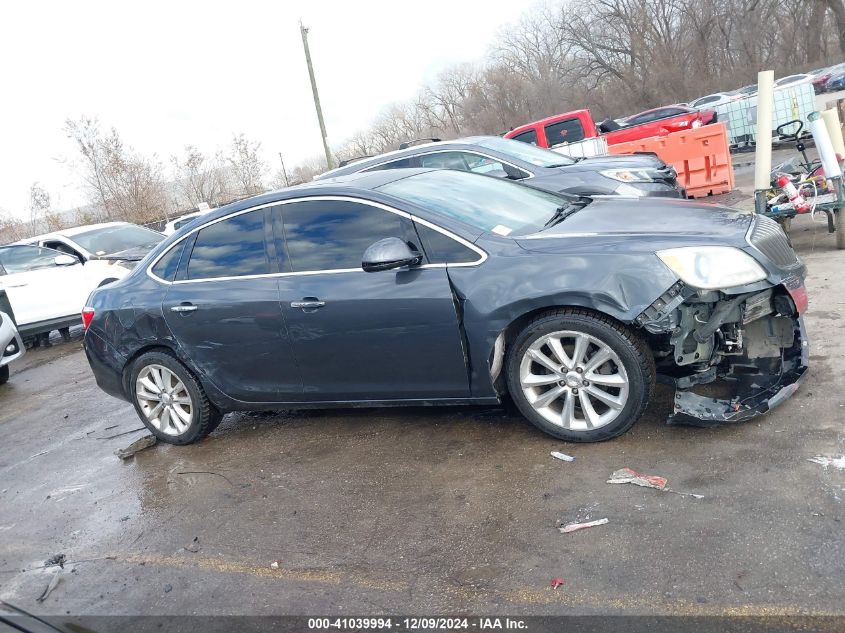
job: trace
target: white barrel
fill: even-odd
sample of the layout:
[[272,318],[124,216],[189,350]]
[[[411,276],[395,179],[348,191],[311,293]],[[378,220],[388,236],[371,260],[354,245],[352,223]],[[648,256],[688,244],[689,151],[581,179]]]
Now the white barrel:
[[774,74],[772,70],[758,72],[757,113],[755,167],[755,190],[759,191],[769,189],[770,185],[772,133],[772,114],[774,102]]
[[821,113],[828,131],[835,151],[842,159],[845,159],[845,142],[843,142],[843,137],[841,123],[836,109],[828,109]]
[[820,112],[817,111],[810,114],[808,118],[812,135],[824,169],[826,178],[830,179],[836,177],[841,178],[842,174],[830,136],[824,121]]

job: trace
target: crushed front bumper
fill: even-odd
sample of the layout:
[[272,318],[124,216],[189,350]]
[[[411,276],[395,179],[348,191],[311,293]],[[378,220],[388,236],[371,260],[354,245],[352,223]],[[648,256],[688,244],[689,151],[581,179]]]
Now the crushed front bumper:
[[809,344],[803,317],[793,318],[795,333],[793,345],[782,353],[780,359],[774,359],[780,366],[775,373],[773,363],[761,362],[757,373],[722,374],[718,376],[736,387],[734,395],[729,398],[714,398],[694,393],[689,390],[690,384],[682,379],[670,380],[675,384],[674,411],[667,419],[668,424],[680,424],[696,426],[714,426],[727,423],[744,421],[767,412],[783,402],[795,393],[807,372],[809,360]]

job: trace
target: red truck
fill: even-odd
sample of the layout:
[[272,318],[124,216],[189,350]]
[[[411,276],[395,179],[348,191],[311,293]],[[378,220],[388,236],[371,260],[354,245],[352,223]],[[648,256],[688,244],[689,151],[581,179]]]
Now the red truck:
[[665,136],[673,132],[698,127],[717,121],[715,110],[699,110],[679,105],[674,105],[653,109],[631,116],[619,123],[609,119],[597,125],[593,120],[588,109],[583,109],[556,115],[518,127],[508,132],[504,137],[552,149],[567,145],[576,155],[588,156],[596,153],[590,148],[585,147],[579,150],[575,144],[582,144],[590,139],[601,138],[609,145],[627,142],[655,136]]

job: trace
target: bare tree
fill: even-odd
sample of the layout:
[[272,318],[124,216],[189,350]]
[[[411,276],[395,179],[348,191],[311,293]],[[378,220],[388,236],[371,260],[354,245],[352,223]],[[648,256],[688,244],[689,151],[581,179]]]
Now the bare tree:
[[231,144],[226,152],[219,155],[220,159],[226,163],[229,169],[235,188],[234,194],[238,197],[243,197],[257,194],[264,190],[262,180],[269,169],[260,155],[261,142],[252,142],[242,134],[234,136]]
[[176,186],[191,207],[195,207],[204,201],[211,206],[218,206],[224,202],[224,179],[219,161],[207,159],[195,146],[185,146],[184,155],[180,157],[172,156],[171,160]]

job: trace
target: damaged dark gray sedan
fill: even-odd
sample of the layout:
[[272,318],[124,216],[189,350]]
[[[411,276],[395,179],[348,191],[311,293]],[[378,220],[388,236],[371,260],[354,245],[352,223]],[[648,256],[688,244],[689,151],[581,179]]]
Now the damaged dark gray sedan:
[[714,424],[744,420],[773,408],[794,392],[807,367],[808,347],[801,315],[807,307],[803,267],[778,225],[765,218],[692,202],[654,199],[565,197],[502,180],[454,171],[413,169],[381,171],[326,180],[241,201],[198,219],[161,244],[126,278],[93,292],[84,313],[86,352],[99,385],[110,394],[132,402],[145,425],[161,440],[184,445],[210,433],[228,411],[326,407],[498,403],[508,395],[533,424],[557,438],[583,442],[604,440],[625,433],[644,412],[657,380],[676,388],[674,422]]

